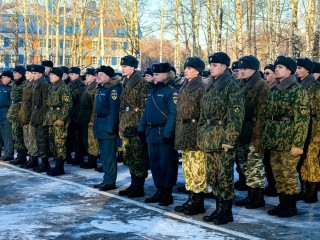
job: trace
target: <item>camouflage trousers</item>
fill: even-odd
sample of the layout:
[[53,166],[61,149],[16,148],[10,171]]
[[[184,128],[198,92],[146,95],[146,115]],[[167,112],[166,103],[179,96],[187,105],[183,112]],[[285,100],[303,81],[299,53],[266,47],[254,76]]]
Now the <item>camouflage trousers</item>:
[[215,152],[205,153],[206,162],[207,180],[208,184],[212,187],[213,193],[215,196],[224,200],[230,200],[234,199],[235,194],[234,193],[234,164],[235,152],[233,151],[223,152],[225,151]]
[[252,188],[264,188],[265,184],[265,169],[263,161],[264,155],[263,153],[258,153],[254,152],[255,150],[254,146],[251,144],[247,144],[243,145],[240,145],[237,149],[237,155],[239,162],[240,167],[246,178],[246,185]]
[[320,164],[319,157],[320,147],[320,143],[315,143],[311,142],[308,147],[307,155],[305,160],[304,161],[300,171],[301,177],[302,180],[312,182],[320,182]]
[[48,126],[36,125],[35,124],[35,129],[36,143],[38,151],[38,157],[48,157],[49,153],[49,147],[48,130]]
[[34,126],[33,126],[29,124],[25,124],[27,125],[23,125],[23,136],[25,145],[28,150],[29,155],[32,156],[37,156],[38,154],[36,142],[35,130]]
[[186,182],[185,186],[188,191],[191,191],[195,193],[206,192],[207,188],[206,179],[206,165],[205,156],[204,152],[199,150],[200,151],[182,151],[182,168],[184,177]]
[[129,169],[131,177],[132,176],[140,177],[142,178],[146,178],[148,174],[147,151],[147,144],[140,141],[140,139],[136,136],[132,137],[121,137],[123,142],[123,149],[124,163]]
[[64,160],[66,157],[66,140],[68,132],[67,129],[68,129],[68,125],[64,125],[66,126],[49,126],[49,143],[50,149],[53,154],[53,156],[54,158]]
[[88,153],[89,155],[96,156],[97,157],[99,153],[99,147],[97,139],[94,138],[93,126],[88,126]]
[[271,151],[271,165],[274,175],[276,183],[276,188],[278,193],[282,193],[290,195],[299,194],[299,182],[298,178],[297,165],[301,156],[292,156],[289,151]]
[[20,123],[12,122],[12,133],[14,144],[14,148],[17,152],[27,154],[28,151],[25,145],[23,135],[23,127]]

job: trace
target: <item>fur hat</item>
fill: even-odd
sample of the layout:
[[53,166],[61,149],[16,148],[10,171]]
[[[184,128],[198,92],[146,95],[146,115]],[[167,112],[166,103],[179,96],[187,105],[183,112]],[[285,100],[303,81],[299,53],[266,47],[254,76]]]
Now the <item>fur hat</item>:
[[90,75],[94,75],[92,76],[96,75],[95,70],[94,68],[87,68],[86,71],[86,73],[84,74],[88,75],[86,74]]
[[62,68],[58,67],[52,67],[50,71],[50,75],[51,73],[54,74],[60,78],[62,78],[63,74],[64,73]]
[[208,58],[209,62],[209,64],[214,63],[218,63],[226,65],[228,68],[230,64],[230,58],[226,53],[222,52],[216,52],[218,53],[214,53],[214,54],[209,56]]
[[41,63],[41,65],[47,67],[51,67],[52,69],[53,65],[53,62],[49,60],[43,60]]
[[151,68],[147,68],[144,73],[143,76],[145,76],[147,74],[153,76],[153,72]]
[[109,66],[105,66],[103,65],[99,67],[96,71],[97,73],[102,72],[109,76],[111,79],[115,74],[115,72],[113,68]]
[[232,63],[232,69],[231,67],[232,70],[239,69],[240,69],[239,65],[239,61],[236,61]]
[[61,66],[61,70],[62,69],[64,73],[69,74],[70,73],[70,69],[69,68],[65,66]]
[[320,62],[313,62],[314,66],[313,73],[320,73]]
[[275,66],[272,64],[267,64],[264,69],[264,70],[269,69],[274,72],[275,72]]
[[278,56],[274,63],[274,65],[275,67],[280,64],[283,65],[288,68],[291,72],[291,74],[295,74],[297,67],[296,60],[295,62],[292,58],[283,56]]
[[312,59],[306,58],[298,58],[297,61],[297,66],[303,67],[304,68],[310,72],[308,73],[312,73],[314,68],[314,65],[312,61],[310,60]]
[[139,62],[135,57],[131,55],[128,55],[126,56],[122,58],[121,57],[121,61],[120,65],[123,66],[123,65],[128,66],[134,67],[136,69],[138,66]]
[[79,74],[79,76],[81,71],[79,67],[71,67],[70,70],[70,75],[71,73],[78,74]]
[[32,72],[32,67],[33,69],[34,64],[31,64],[26,66],[26,71],[31,72]]
[[243,69],[248,69],[259,70],[260,66],[260,62],[259,61],[256,57],[252,55],[247,55],[249,56],[245,56],[239,59],[239,67]]
[[13,79],[13,73],[10,71],[7,70],[3,71],[1,75],[2,77],[5,76],[11,78],[12,81]]
[[162,62],[164,63],[153,64],[152,69],[153,72],[156,73],[169,73],[171,70],[171,65],[167,62]]
[[23,77],[25,74],[26,70],[24,66],[18,65],[19,66],[15,66],[15,69],[14,67],[13,72],[17,72],[21,74]]
[[188,57],[185,62],[184,66],[184,70],[186,67],[190,67],[196,69],[200,74],[204,71],[205,67],[205,64],[203,60],[202,60],[198,57]]
[[35,65],[37,64],[33,65],[32,70],[31,68],[32,72],[36,72],[44,74],[45,72],[45,67],[42,65]]

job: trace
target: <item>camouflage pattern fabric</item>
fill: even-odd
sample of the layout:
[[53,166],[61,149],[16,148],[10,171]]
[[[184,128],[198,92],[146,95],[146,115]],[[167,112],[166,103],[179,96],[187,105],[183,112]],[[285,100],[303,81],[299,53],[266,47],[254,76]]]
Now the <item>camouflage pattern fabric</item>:
[[21,106],[22,100],[22,95],[23,89],[25,85],[25,79],[24,81],[20,80],[21,81],[16,81],[12,86],[10,97],[10,98],[12,101],[12,102],[8,111],[7,115],[7,119],[12,123],[17,122],[15,123],[19,122],[19,111]]
[[251,143],[249,146],[249,152],[246,164],[247,164],[247,169],[244,173],[246,178],[246,185],[253,188],[264,188],[265,184],[265,176],[266,178],[265,172],[265,168],[263,162],[264,153],[257,152],[256,153],[255,148]]
[[206,165],[205,156],[204,152],[200,151],[182,151],[182,169],[186,184],[185,185],[186,189],[195,193],[205,192],[207,191],[206,176],[207,176],[206,171]]
[[35,128],[36,144],[38,151],[38,157],[48,157],[49,149],[48,128],[48,126],[36,125]]
[[70,110],[70,119],[72,123],[78,123],[79,112],[81,107],[81,96],[82,94],[85,90],[85,84],[83,83],[81,78],[79,76],[79,78],[73,81],[70,81],[70,83],[68,85],[71,95],[71,100],[72,106]]
[[234,193],[234,168],[233,170],[234,165],[235,151],[230,151],[226,152],[222,151],[217,152],[205,153],[206,162],[207,176],[207,180],[208,184],[212,187],[213,193],[216,196],[225,200],[230,200],[234,199],[235,194]]
[[19,112],[19,120],[23,125],[31,123],[30,122],[30,121],[32,110],[32,94],[33,90],[32,85],[33,85],[33,81],[28,81],[23,89],[22,96],[22,103]]
[[310,182],[320,182],[320,162],[319,157],[320,147],[320,143],[315,143],[313,142],[309,144],[308,149],[307,156],[303,163],[303,164],[300,171],[301,177],[302,180]]
[[27,153],[28,149],[26,147],[24,142],[23,131],[23,127],[20,123],[14,122],[12,122],[12,132],[14,144],[14,148],[17,152],[22,153]]
[[66,146],[65,141],[66,143],[67,134],[68,124],[63,125],[65,126],[49,126],[49,142],[50,150],[52,151],[53,155],[54,158],[64,160],[66,157]]
[[238,145],[236,149],[236,156],[238,160],[240,168],[244,175],[247,170],[248,170],[247,161],[248,156],[249,152],[249,146],[250,145],[246,144],[241,145],[237,144]]
[[278,193],[282,193],[290,195],[298,194],[299,192],[299,184],[298,175],[296,167],[298,162],[300,158],[300,156],[292,156],[289,151],[271,151],[271,163],[272,171],[273,171],[276,183],[276,188]]
[[31,156],[38,156],[38,152],[36,143],[35,128],[35,127],[29,124],[25,124],[27,125],[23,125],[23,136],[25,145],[28,150],[28,154]]
[[94,133],[93,126],[88,126],[88,154],[94,156],[96,156],[97,157],[99,153],[99,148],[97,139],[94,138]]

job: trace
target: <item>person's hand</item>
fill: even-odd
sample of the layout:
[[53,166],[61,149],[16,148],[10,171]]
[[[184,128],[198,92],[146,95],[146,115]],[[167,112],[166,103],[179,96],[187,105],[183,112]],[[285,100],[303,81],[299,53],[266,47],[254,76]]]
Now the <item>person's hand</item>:
[[54,122],[54,126],[64,126],[64,121],[63,121],[59,119]]
[[302,148],[292,147],[290,151],[290,154],[293,156],[297,156],[303,154],[303,149]]
[[261,149],[261,139],[257,139],[259,138],[255,139],[253,145],[255,149],[254,152],[256,153],[260,153]]
[[320,137],[314,137],[313,141],[316,143],[320,143]]
[[222,147],[226,153],[229,149],[230,150],[234,148],[234,147],[230,145],[226,144],[222,144]]
[[93,122],[89,122],[88,126],[91,127],[95,124],[91,123]]
[[146,133],[142,131],[138,131],[137,133],[140,140],[143,141],[146,139]]

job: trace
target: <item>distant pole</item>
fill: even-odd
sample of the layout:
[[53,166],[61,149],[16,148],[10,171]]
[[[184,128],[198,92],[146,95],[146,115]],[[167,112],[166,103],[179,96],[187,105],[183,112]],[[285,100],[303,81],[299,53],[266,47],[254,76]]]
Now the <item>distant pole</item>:
[[163,58],[163,46],[164,30],[164,0],[162,0],[161,18],[160,33],[160,56],[159,61],[162,62]]

